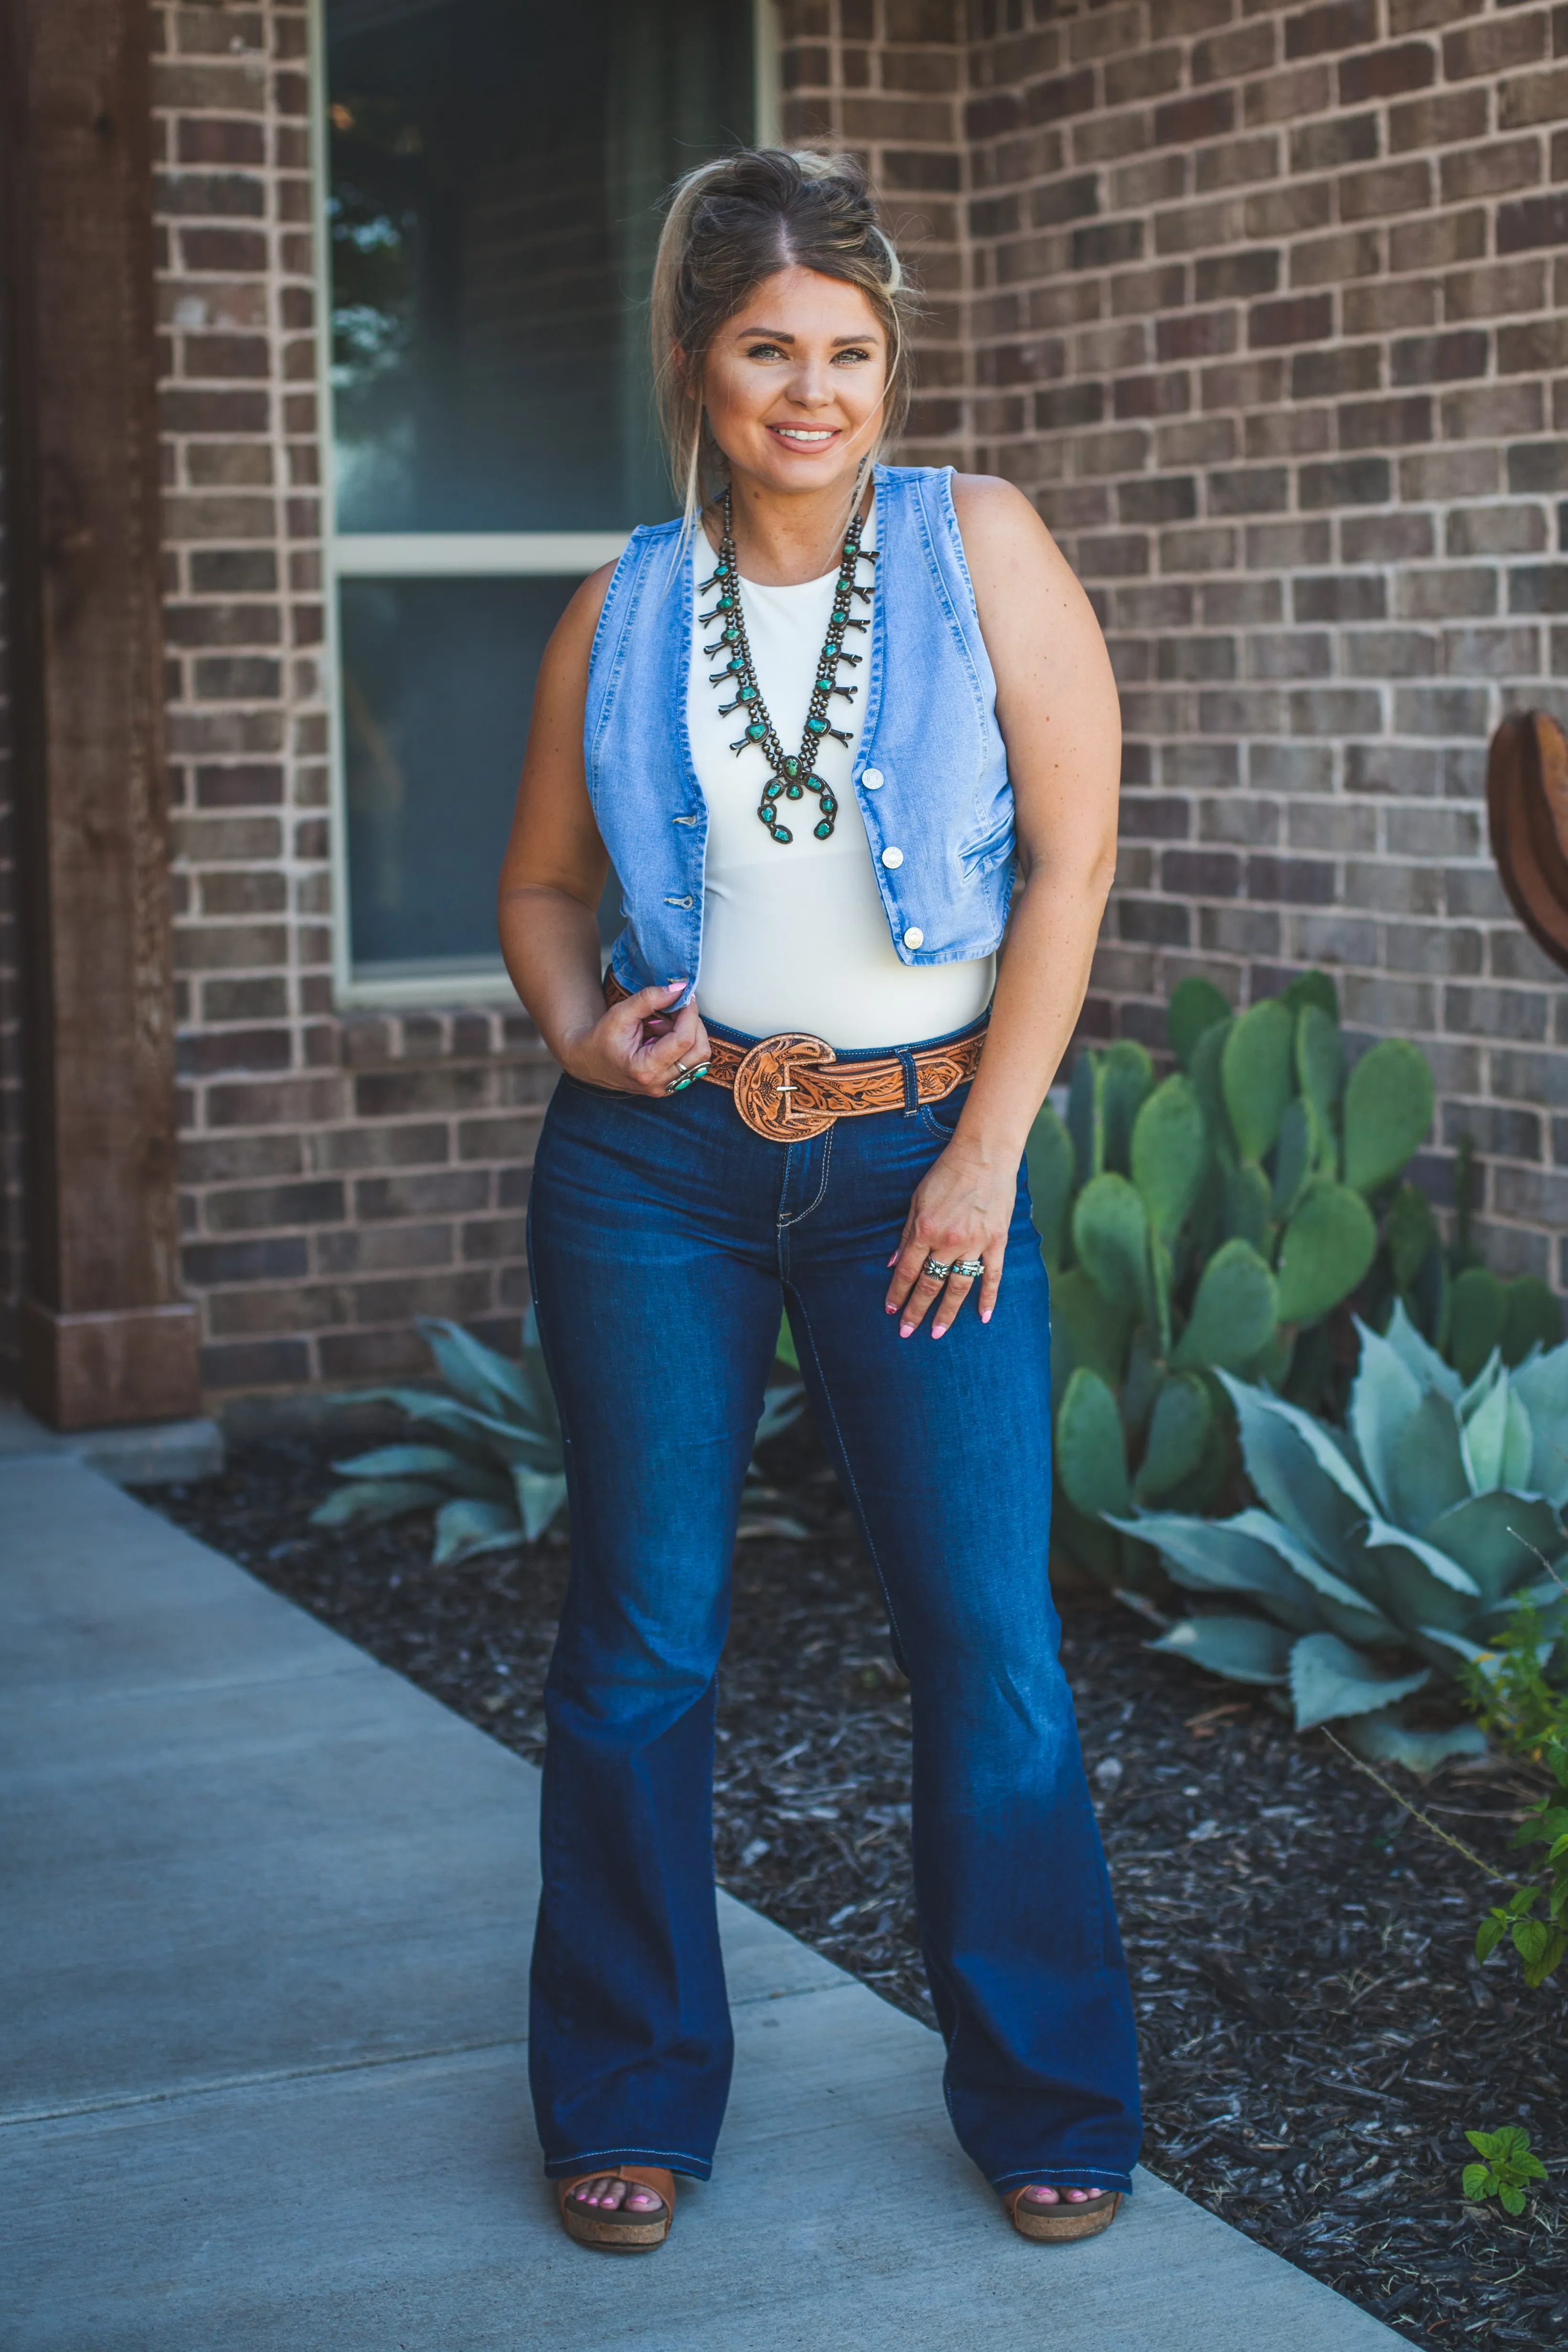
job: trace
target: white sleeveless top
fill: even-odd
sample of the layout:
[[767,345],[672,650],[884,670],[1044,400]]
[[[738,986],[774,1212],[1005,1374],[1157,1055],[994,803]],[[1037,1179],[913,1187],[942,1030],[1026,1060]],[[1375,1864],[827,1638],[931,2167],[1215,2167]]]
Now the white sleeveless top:
[[[993,992],[996,957],[936,965],[905,966],[894,948],[852,779],[870,662],[841,667],[840,679],[862,687],[854,701],[833,698],[830,723],[852,736],[848,745],[824,740],[813,764],[839,803],[832,835],[817,841],[818,796],[776,804],[793,838],[786,846],[774,842],[756,814],[769,770],[757,749],[731,753],[743,715],[718,716],[721,705],[735,700],[735,682],[708,683],[722,659],[702,650],[717,635],[717,624],[695,621],[712,598],[695,595],[687,712],[693,766],[709,812],[698,1009],[722,1025],[759,1038],[789,1030],[814,1034],[839,1049],[903,1045],[949,1034],[978,1019]],[[792,587],[739,582],[749,648],[762,698],[786,750],[796,749],[804,726],[833,602],[837,571]],[[699,529],[692,558],[699,583],[713,571],[712,547]],[[848,650],[868,654],[871,633],[849,632]],[[874,516],[862,541],[874,545]]]

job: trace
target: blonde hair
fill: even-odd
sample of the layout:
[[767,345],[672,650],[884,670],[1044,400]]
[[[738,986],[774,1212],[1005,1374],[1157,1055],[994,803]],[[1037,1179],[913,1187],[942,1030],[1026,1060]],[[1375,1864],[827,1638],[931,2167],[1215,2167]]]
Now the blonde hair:
[[709,431],[700,389],[707,354],[716,335],[764,280],[794,265],[852,284],[862,291],[888,338],[887,380],[872,461],[897,436],[906,418],[913,389],[909,331],[918,312],[918,299],[892,236],[883,224],[864,169],[852,154],[769,149],[738,151],[691,171],[674,187],[658,246],[651,295],[653,355],[659,418],[675,491],[683,500],[686,537],[711,489],[725,477],[725,461]]

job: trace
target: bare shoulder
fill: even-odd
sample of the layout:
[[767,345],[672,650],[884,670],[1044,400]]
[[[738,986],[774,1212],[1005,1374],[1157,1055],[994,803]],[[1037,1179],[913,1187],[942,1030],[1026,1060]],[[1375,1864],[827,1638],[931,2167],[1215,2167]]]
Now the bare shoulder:
[[580,699],[585,691],[592,642],[616,565],[612,562],[601,566],[584,579],[573,593],[549,637],[540,665],[538,683],[539,695],[574,694]]
[[612,561],[599,567],[585,577],[570,601],[558,626],[558,633],[568,634],[573,643],[590,644],[600,619],[611,583],[617,568],[617,562]]
[[1028,549],[1039,553],[1055,545],[1030,499],[1014,484],[996,476],[955,473],[952,486],[954,504],[967,553],[1018,553]]

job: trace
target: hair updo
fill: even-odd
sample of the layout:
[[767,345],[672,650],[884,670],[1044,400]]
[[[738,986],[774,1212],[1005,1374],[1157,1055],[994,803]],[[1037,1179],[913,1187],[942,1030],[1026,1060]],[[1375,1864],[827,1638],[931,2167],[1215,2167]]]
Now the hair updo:
[[696,168],[676,184],[661,234],[651,293],[653,354],[660,421],[675,488],[683,499],[688,530],[723,464],[697,391],[713,340],[762,282],[784,268],[798,266],[861,288],[888,338],[888,380],[873,457],[896,436],[907,415],[912,389],[908,330],[916,310],[915,298],[893,238],[883,225],[864,170],[852,155],[771,149],[740,151]]

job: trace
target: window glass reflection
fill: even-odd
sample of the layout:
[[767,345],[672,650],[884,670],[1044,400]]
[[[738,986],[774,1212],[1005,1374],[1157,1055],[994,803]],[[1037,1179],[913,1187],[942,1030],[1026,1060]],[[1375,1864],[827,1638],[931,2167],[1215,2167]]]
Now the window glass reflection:
[[537,668],[545,643],[578,583],[572,579],[524,578],[495,580],[346,580],[340,584],[340,614],[351,939],[354,966],[367,976],[415,963],[496,964],[495,887],[511,816]]
[[670,512],[668,490],[649,425],[644,307],[663,192],[680,171],[752,135],[752,31],[746,0],[582,0],[549,8],[534,0],[329,0],[327,15],[337,525],[348,532],[618,529]]

